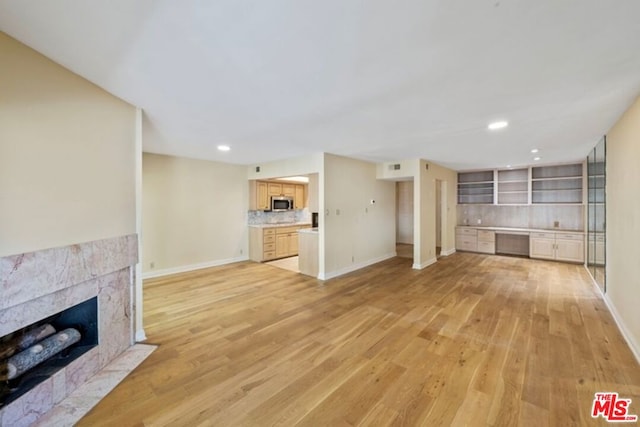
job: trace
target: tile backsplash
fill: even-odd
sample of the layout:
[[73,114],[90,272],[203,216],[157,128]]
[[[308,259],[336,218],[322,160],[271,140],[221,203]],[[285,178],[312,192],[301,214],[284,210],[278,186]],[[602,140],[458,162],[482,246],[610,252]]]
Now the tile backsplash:
[[461,225],[497,227],[527,228],[540,229],[551,229],[584,231],[584,205],[548,205],[510,206],[488,205],[457,205],[457,224]]
[[248,211],[248,225],[273,224],[307,222],[311,223],[311,214],[308,208],[305,209],[282,212],[273,212],[257,210],[252,211]]

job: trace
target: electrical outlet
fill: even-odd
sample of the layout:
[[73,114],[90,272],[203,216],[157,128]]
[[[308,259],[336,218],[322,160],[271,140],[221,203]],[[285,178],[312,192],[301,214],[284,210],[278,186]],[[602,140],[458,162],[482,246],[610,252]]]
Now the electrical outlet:
[[554,221],[554,228],[559,228],[560,224],[560,222],[558,221]]
[[481,219],[477,219],[477,224],[481,224],[482,222],[482,220]]
[[241,248],[240,250],[240,255],[244,254],[243,253],[243,251]]
[[340,209],[336,209],[336,215],[340,215]]
[[150,262],[150,267],[151,269],[155,268],[155,262]]

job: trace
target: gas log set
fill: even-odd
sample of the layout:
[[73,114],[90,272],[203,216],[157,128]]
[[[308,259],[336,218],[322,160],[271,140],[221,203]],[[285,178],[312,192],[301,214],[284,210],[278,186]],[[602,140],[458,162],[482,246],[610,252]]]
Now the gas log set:
[[41,325],[19,331],[4,337],[0,342],[0,407],[5,396],[9,394],[16,383],[22,375],[38,365],[54,357],[81,339],[81,333],[76,328],[67,328],[58,332],[49,322]]

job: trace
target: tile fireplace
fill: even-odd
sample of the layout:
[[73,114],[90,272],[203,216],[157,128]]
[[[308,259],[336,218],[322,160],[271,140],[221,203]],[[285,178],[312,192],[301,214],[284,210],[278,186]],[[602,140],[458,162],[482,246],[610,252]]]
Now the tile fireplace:
[[[95,332],[91,332],[88,326],[76,326],[84,332],[83,340],[72,346],[57,358],[67,357],[69,363],[63,363],[56,359],[33,368],[33,372],[26,372],[28,389],[0,400],[0,426],[27,426],[32,424],[133,344],[133,300],[134,267],[137,262],[137,235],[118,237],[0,258],[0,338],[31,325],[46,322],[56,323],[57,329],[70,323],[79,324],[77,319],[66,320],[59,315],[74,306],[85,304],[84,312],[91,311],[91,304],[96,309]],[[5,389],[15,389],[18,381],[4,382]]]

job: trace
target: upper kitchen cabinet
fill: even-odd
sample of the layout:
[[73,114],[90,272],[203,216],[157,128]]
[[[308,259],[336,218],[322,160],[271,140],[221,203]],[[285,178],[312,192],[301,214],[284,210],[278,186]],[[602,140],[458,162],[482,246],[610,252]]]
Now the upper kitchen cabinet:
[[494,173],[492,169],[488,171],[470,172],[458,173],[458,204],[493,204],[494,200]]
[[269,210],[271,197],[276,196],[285,196],[294,198],[294,205],[295,209],[304,209],[306,206],[306,184],[276,182],[268,181],[262,181],[250,180],[250,191],[249,210]]
[[301,184],[296,184],[295,186],[294,197],[294,201],[295,209],[303,209],[306,205],[305,190],[305,186]]
[[268,182],[268,195],[271,196],[279,196],[284,195],[283,192],[283,185],[280,183]]

